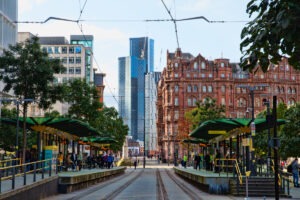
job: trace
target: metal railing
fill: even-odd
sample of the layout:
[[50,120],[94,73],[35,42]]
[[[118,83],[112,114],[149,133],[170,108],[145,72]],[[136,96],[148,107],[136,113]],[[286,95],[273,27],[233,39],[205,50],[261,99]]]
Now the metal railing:
[[52,159],[46,159],[48,160],[44,160],[22,164],[18,164],[5,167],[0,167],[0,194],[2,191],[2,182],[4,181],[11,180],[11,189],[15,189],[16,183],[16,177],[21,176],[23,176],[23,185],[27,185],[27,178],[28,174],[33,174],[33,182],[36,182],[37,178],[37,173],[41,173],[41,179],[45,179],[45,173],[48,173],[50,178],[52,175],[52,171],[53,169],[57,175],[58,169],[57,171],[58,167],[56,162],[54,169],[53,168],[52,163]]
[[14,158],[16,159],[12,159],[0,160],[0,168],[1,168],[14,165],[19,164],[21,164],[21,158]]
[[219,176],[221,171],[227,172],[227,176],[230,171],[232,171],[232,173],[236,172],[238,179],[241,185],[242,183],[242,176],[238,163],[237,159],[229,159],[223,158],[221,159],[215,159],[215,167],[217,167],[218,168]]

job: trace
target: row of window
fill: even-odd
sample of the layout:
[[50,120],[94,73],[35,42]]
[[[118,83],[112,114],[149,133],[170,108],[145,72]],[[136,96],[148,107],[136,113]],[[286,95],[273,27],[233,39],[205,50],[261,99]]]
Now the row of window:
[[68,67],[67,70],[62,74],[81,74],[81,67]]
[[47,52],[49,54],[75,54],[73,53],[78,54],[80,54],[82,51],[82,47],[80,46],[68,46],[70,47],[65,46],[61,47],[62,46],[47,46],[49,47],[44,46],[43,48],[42,46],[42,51],[45,52]]

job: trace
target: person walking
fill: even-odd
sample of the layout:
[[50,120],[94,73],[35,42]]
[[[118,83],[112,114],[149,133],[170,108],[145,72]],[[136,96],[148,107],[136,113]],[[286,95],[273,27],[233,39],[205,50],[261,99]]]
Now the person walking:
[[206,169],[206,170],[210,170],[211,166],[210,168],[210,157],[209,153],[207,153],[204,158]]
[[292,165],[291,163],[292,169],[293,179],[294,187],[299,187],[299,169],[298,158],[294,158],[296,159],[292,162]]
[[183,159],[184,168],[186,168],[187,164],[187,156],[185,155],[184,154]]

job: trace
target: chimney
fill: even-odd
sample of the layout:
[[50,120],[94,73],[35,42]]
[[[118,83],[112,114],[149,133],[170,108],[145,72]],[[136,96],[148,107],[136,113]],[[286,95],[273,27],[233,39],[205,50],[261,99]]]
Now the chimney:
[[175,57],[181,57],[182,55],[181,48],[177,48],[175,53]]

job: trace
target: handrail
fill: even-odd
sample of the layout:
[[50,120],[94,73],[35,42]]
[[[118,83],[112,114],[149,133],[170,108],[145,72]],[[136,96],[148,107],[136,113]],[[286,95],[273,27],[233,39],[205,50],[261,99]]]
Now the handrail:
[[[44,163],[48,162],[53,159],[45,159],[47,160],[42,160],[33,162],[29,162],[24,164],[14,165],[6,167],[4,167],[0,168],[0,171],[4,171],[6,170],[20,168],[22,167],[23,169],[28,165],[32,165],[40,163]],[[14,175],[1,176],[0,181],[9,179],[13,177],[14,176],[19,176],[24,175],[25,172],[26,174],[36,171],[38,171],[44,168],[43,165],[42,167],[31,170],[26,171],[28,170],[24,169],[26,170],[24,172],[16,173],[12,174]]]
[[[235,168],[237,173],[240,184],[242,184],[242,175],[238,164],[237,159],[231,159],[222,158],[218,159],[215,159],[215,164],[216,162],[215,166],[225,168],[223,167],[230,168]],[[219,162],[222,164],[217,164],[218,162],[216,161],[232,161],[235,163],[233,164],[226,164],[225,166],[224,162]]]
[[[271,159],[271,161],[273,165],[271,167],[274,174],[275,174],[275,167],[274,169],[275,164],[273,159]],[[278,185],[281,186],[281,177],[279,172],[278,175]]]
[[15,161],[19,163],[20,165],[21,163],[21,158],[16,158],[12,159],[0,160],[0,168],[3,168],[4,166],[4,164],[11,163],[12,166],[13,161]]

